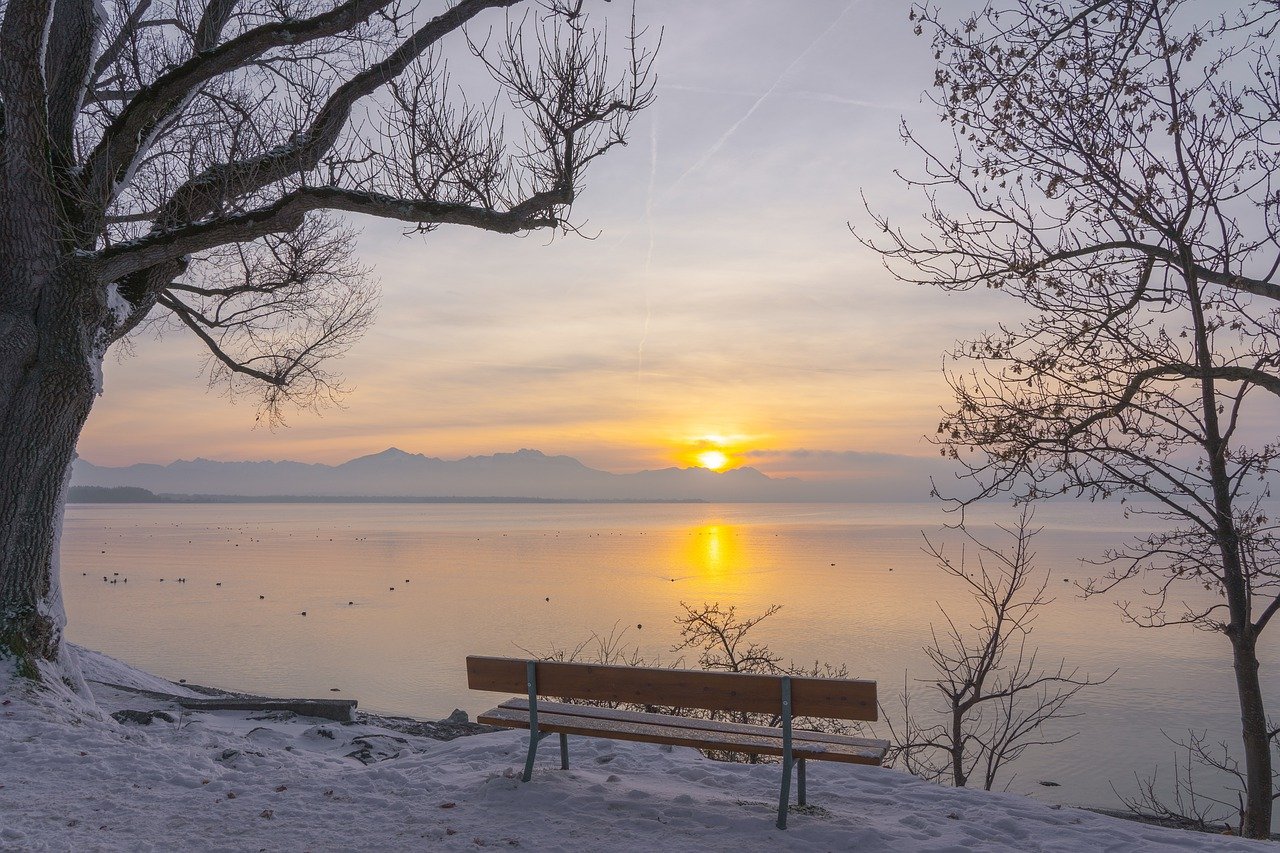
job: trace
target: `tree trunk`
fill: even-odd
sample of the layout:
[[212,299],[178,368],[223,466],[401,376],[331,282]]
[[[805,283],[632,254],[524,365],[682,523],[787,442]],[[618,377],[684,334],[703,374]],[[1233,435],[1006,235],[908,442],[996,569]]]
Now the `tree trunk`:
[[[1245,802],[1240,831],[1248,838],[1269,839],[1271,828],[1273,786],[1270,747],[1256,651],[1256,636],[1252,615],[1253,593],[1242,558],[1240,530],[1236,526],[1232,480],[1226,468],[1227,446],[1218,418],[1218,399],[1213,372],[1213,351],[1198,279],[1185,273],[1188,300],[1194,324],[1196,357],[1199,366],[1204,424],[1204,441],[1217,526],[1215,537],[1222,559],[1222,579],[1223,591],[1231,618],[1226,632],[1232,644],[1245,759]],[[1187,246],[1180,248],[1183,270],[1192,269],[1194,261]]]
[[1272,818],[1272,767],[1271,748],[1259,675],[1259,664],[1256,653],[1256,639],[1250,630],[1241,636],[1232,636],[1234,665],[1240,706],[1247,786],[1245,808],[1241,829],[1243,836],[1259,839],[1270,838]]
[[964,768],[964,712],[953,707],[952,714],[952,723],[950,749],[949,750],[952,764],[953,780],[954,787],[967,787],[967,774]]
[[0,655],[15,658],[19,673],[38,679],[41,663],[60,661],[64,618],[58,569],[58,552],[65,495],[76,444],[96,395],[103,348],[95,340],[103,312],[101,297],[79,282],[67,281],[50,292],[30,321],[10,320],[33,331],[31,346],[4,349],[0,354],[0,469],[5,475],[0,494]]

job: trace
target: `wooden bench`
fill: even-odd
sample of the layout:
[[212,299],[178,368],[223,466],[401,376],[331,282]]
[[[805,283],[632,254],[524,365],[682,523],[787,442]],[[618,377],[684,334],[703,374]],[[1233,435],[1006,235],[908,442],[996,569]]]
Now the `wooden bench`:
[[[861,720],[877,720],[876,682],[870,681],[635,667],[469,656],[467,660],[468,686],[475,691],[524,692],[528,698],[514,698],[479,716],[476,721],[487,725],[531,730],[522,781],[530,780],[539,741],[551,734],[559,734],[561,767],[568,770],[568,734],[782,757],[782,776],[777,826],[786,829],[793,764],[796,768],[798,804],[806,805],[805,761],[812,759],[880,766],[889,746],[887,741],[793,729],[792,716]],[[780,717],[780,728],[538,700],[540,696],[645,706],[765,713]]]

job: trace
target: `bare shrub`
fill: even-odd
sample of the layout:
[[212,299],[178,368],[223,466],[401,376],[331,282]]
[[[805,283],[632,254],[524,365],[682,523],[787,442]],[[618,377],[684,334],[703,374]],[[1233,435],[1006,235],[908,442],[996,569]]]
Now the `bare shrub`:
[[[752,641],[748,636],[755,627],[781,610],[781,605],[771,605],[761,614],[751,617],[740,617],[735,606],[705,603],[695,606],[681,602],[682,613],[674,618],[681,639],[670,648],[674,654],[697,652],[697,666],[703,670],[831,678],[848,678],[847,666],[818,661],[808,665],[786,662],[766,645]],[[637,645],[626,641],[627,629],[615,625],[607,635],[595,634],[571,648],[554,648],[548,653],[533,656],[539,659],[629,666],[681,668],[685,660],[680,656],[666,664],[642,654]],[[779,714],[713,710],[655,705],[558,698],[562,702],[770,727],[775,728],[781,724],[781,699],[779,695]],[[792,719],[796,728],[843,734],[857,733],[861,727],[848,721],[798,716]],[[707,757],[717,760],[750,763],[778,761],[777,757],[755,755],[719,750],[702,750]]]
[[1062,662],[1047,667],[1040,665],[1037,647],[1029,641],[1038,613],[1053,600],[1046,595],[1049,574],[1037,570],[1031,541],[1041,528],[1031,529],[1032,512],[1024,508],[1015,527],[999,527],[1014,543],[1004,550],[980,540],[966,528],[959,528],[977,554],[970,560],[963,549],[957,560],[926,538],[925,549],[946,574],[962,583],[977,611],[968,621],[958,621],[955,611],[939,606],[946,629],[931,628],[932,642],[923,648],[934,669],[933,677],[920,680],[937,702],[926,716],[918,712],[911,692],[904,686],[898,718],[885,714],[892,745],[888,758],[890,764],[927,779],[965,787],[975,780],[990,791],[1006,768],[1031,748],[1062,743],[1076,734],[1052,724],[1072,717],[1065,707],[1082,689],[1107,682],[1113,674],[1095,680]]

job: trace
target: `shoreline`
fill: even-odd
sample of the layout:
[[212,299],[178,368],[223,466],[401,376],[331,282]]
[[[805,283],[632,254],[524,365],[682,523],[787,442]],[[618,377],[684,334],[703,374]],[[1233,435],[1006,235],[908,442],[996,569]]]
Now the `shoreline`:
[[[447,742],[462,737],[503,732],[503,729],[472,722],[465,711],[457,709],[446,718],[434,721],[408,716],[381,714],[357,709],[352,723],[371,725],[409,735]],[[1111,818],[1182,832],[1229,837],[1236,835],[1225,823],[1221,829],[1172,818],[1111,808],[1076,804],[1067,808],[1075,808]],[[275,702],[308,700],[286,699],[183,682],[182,687],[208,697]],[[131,692],[159,701],[175,701],[181,697],[151,691],[90,681],[112,689]],[[302,715],[291,712],[269,712],[276,721],[292,720]],[[1272,833],[1272,841],[1280,841],[1280,833]]]
[[[163,710],[168,699],[209,696],[209,690],[170,682],[93,651],[70,647],[92,687],[93,705],[55,679],[39,689],[0,666],[0,710],[9,744],[0,754],[0,847],[33,850],[167,851],[172,850],[473,850],[477,847],[565,850],[762,851],[857,850],[868,853],[939,850],[1021,853],[1028,850],[1115,851],[1186,850],[1185,832],[1109,817],[1083,809],[1045,804],[1021,795],[942,787],[891,769],[823,762],[810,771],[810,807],[795,807],[788,830],[775,830],[777,765],[711,762],[695,750],[588,738],[572,738],[570,770],[560,770],[558,756],[539,758],[532,783],[518,781],[525,750],[521,732],[464,732],[442,741],[440,727],[460,720],[427,721],[366,715],[348,724],[275,712]],[[1202,834],[1194,848],[1235,853],[1258,850],[1256,842]]]

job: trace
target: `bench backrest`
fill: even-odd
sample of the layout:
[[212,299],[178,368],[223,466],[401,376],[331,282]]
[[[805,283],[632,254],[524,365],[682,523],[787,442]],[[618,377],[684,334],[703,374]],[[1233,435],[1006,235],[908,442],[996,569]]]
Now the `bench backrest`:
[[[782,685],[781,676],[696,670],[633,667],[551,661],[536,661],[536,695],[586,700],[726,711],[743,711],[776,714],[779,710]],[[792,677],[791,682],[792,714],[800,716],[857,720],[877,720],[876,682],[863,680]],[[468,685],[473,690],[527,693],[527,660],[469,655],[467,659]]]

